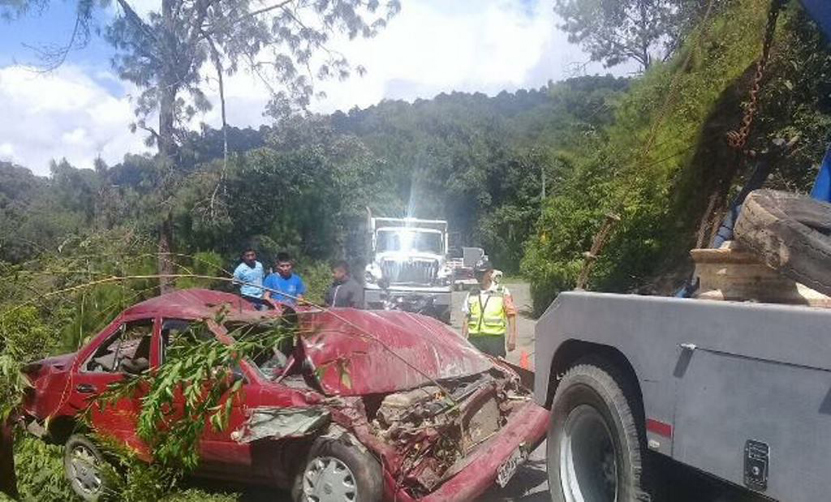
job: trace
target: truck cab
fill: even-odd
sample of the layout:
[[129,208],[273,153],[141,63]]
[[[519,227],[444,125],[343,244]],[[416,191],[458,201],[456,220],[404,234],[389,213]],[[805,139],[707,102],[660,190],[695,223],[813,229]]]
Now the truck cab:
[[398,305],[412,300],[429,301],[433,315],[445,322],[450,322],[453,275],[447,261],[448,245],[448,223],[442,220],[424,220],[413,218],[392,218],[370,217],[369,224],[372,257],[365,269],[365,296],[368,309],[382,309],[390,305]]

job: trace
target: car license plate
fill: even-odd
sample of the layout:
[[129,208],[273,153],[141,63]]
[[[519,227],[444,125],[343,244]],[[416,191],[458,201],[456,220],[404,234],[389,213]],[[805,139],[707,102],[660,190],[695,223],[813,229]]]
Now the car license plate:
[[514,450],[508,459],[500,465],[497,471],[497,483],[500,487],[504,488],[517,471],[518,467],[524,463],[527,459],[528,454],[522,446],[520,446]]

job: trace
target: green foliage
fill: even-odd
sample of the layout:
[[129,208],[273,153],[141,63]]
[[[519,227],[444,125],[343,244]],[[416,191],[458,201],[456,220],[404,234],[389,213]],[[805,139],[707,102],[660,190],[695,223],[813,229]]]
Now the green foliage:
[[15,451],[15,463],[18,485],[22,501],[41,502],[63,502],[75,499],[74,495],[64,475],[63,456],[64,447],[47,444],[35,438],[21,433],[16,440]]
[[[156,464],[147,464],[135,458],[134,454],[122,448],[99,439],[108,451],[118,451],[118,455],[109,455],[111,463],[106,469],[107,479],[112,480],[111,491],[104,495],[104,501],[135,502],[163,501],[168,502],[235,502],[240,499],[237,493],[212,493],[193,487],[185,488],[180,474]],[[76,499],[65,477],[63,462],[64,446],[51,445],[30,436],[19,434],[15,449],[16,471],[21,502],[64,502]],[[1,493],[0,500],[6,500]]]
[[[529,241],[522,269],[532,279],[536,312],[543,311],[558,292],[573,287],[582,260],[581,253],[589,249],[593,237],[608,212],[617,212],[622,218],[595,269],[591,286],[601,290],[669,293],[689,269],[688,250],[694,246],[699,223],[711,193],[734,164],[743,160],[725,145],[724,134],[739,124],[765,25],[768,2],[760,0],[736,0],[713,18],[709,24],[695,29],[676,58],[666,64],[655,66],[633,85],[630,92],[614,104],[614,123],[604,130],[607,140],[587,142],[572,151],[573,169],[547,202],[535,236]],[[805,190],[817,171],[806,168],[821,158],[831,115],[826,104],[829,51],[798,9],[789,11],[780,26],[757,121],[749,146],[758,151],[769,148],[774,138],[800,138],[795,154],[779,163],[770,185]],[[748,170],[745,165],[735,183],[741,183]]]
[[569,170],[568,149],[598,135],[601,128],[610,122],[609,105],[628,85],[628,80],[606,76],[576,78],[536,90],[501,93],[492,99],[480,94],[441,94],[433,100],[413,103],[385,102],[367,109],[335,114],[329,119],[337,132],[356,135],[377,155],[385,160],[391,182],[386,191],[398,200],[385,214],[428,218],[447,219],[459,237],[455,245],[479,245],[485,248],[501,271],[517,273],[524,245],[540,212],[543,177],[550,192]]
[[[226,269],[224,261],[220,254],[214,251],[197,252],[191,256],[185,256],[179,257],[175,260],[180,270],[184,273],[208,277],[227,277],[233,274]],[[185,277],[177,280],[175,285],[179,289],[195,288],[216,289],[224,286],[222,281],[200,278]]]
[[237,502],[241,499],[238,494],[230,493],[212,493],[197,489],[192,488],[176,492],[169,493],[158,499],[164,502]]
[[[161,501],[168,502],[235,502],[243,499],[242,495],[231,490],[203,486],[182,478],[180,473],[155,463],[148,464],[137,459],[134,453],[103,438],[95,438],[101,447],[108,452],[108,464],[104,466],[106,478],[110,481],[110,490],[102,497],[102,501],[139,502]],[[48,444],[31,436],[18,434],[15,449],[16,471],[21,502],[63,502],[77,499],[65,477],[63,462],[64,447]],[[11,499],[0,493],[0,501],[11,501]]]
[[[568,33],[570,42],[579,43],[594,61],[602,61],[608,68],[632,60],[636,62],[646,71],[653,63],[667,60],[672,55],[687,32],[686,27],[694,24],[705,8],[707,1],[695,0],[554,0],[554,10],[564,21],[560,28]],[[717,6],[727,1],[712,0]]]
[[[264,321],[256,325],[242,325],[229,333],[234,339],[234,343],[226,343],[216,338],[205,323],[195,324],[188,330],[177,334],[165,351],[165,361],[154,371],[117,382],[98,397],[92,406],[104,411],[121,399],[141,398],[136,433],[149,446],[155,460],[162,468],[172,468],[169,484],[175,483],[175,473],[194,469],[199,464],[198,443],[208,425],[217,432],[227,429],[233,404],[244,397],[239,394],[244,382],[234,371],[243,358],[269,357],[283,341],[292,339],[294,335],[278,320],[269,325]],[[220,316],[213,321],[221,325],[224,319]]]
[[325,294],[332,282],[332,274],[329,263],[323,262],[316,262],[308,264],[301,264],[297,268],[297,273],[302,277],[307,289],[306,300],[317,305],[324,305]]
[[[390,101],[363,110],[286,120],[274,129],[231,131],[233,153],[226,168],[214,156],[221,153],[221,135],[210,129],[188,136],[181,167],[188,175],[167,204],[160,204],[154,178],[157,166],[151,157],[129,155],[117,166],[98,165],[95,171],[74,169],[63,163],[56,164],[53,180],[37,179],[24,170],[9,170],[9,182],[32,196],[14,200],[14,213],[0,209],[0,227],[28,227],[66,215],[79,223],[53,223],[60,232],[33,235],[31,244],[20,242],[11,231],[0,246],[0,258],[18,266],[29,261],[25,249],[41,264],[44,256],[78,255],[83,241],[89,250],[99,246],[114,258],[120,252],[130,252],[148,273],[154,270],[155,233],[168,208],[172,211],[178,253],[195,257],[200,253],[215,253],[204,271],[230,270],[235,266],[241,246],[253,243],[267,266],[276,253],[287,249],[302,262],[349,258],[359,270],[366,257],[366,206],[376,214],[447,219],[458,238],[453,245],[482,245],[502,271],[517,273],[524,245],[540,213],[543,177],[550,194],[572,168],[568,153],[597,138],[612,121],[611,103],[628,88],[628,80],[609,77],[583,77],[537,89],[492,97],[456,93],[410,104]],[[189,256],[175,256],[174,272],[194,271],[202,266]],[[128,247],[120,236],[131,234],[142,249]],[[208,285],[202,281],[182,279],[176,286]],[[74,270],[89,267],[80,259],[65,265]],[[71,196],[94,193],[85,199]],[[258,148],[242,152],[247,144]]]
[[5,421],[21,402],[25,390],[30,385],[26,377],[21,374],[20,370],[24,362],[46,356],[57,344],[57,332],[44,323],[37,309],[31,306],[23,306],[3,313],[0,317],[0,422]]
[[[319,260],[346,254],[348,248],[353,253],[364,252],[359,226],[365,217],[365,207],[383,199],[386,166],[355,137],[333,134],[326,124],[312,119],[308,122],[287,122],[282,134],[269,140],[273,147],[254,150],[236,158],[230,163],[227,172],[216,171],[220,166],[213,164],[205,177],[195,179],[183,189],[181,210],[177,214],[177,223],[184,241],[200,249],[214,249],[236,258],[243,245],[252,244],[258,248],[261,260],[268,266],[279,251],[287,250],[298,256]],[[200,210],[207,213],[211,194],[220,176],[225,176],[224,188],[214,203],[222,208],[221,217],[210,219],[199,217]]]
[[[119,165],[79,171],[65,162],[54,163],[52,179],[36,178],[24,169],[0,162],[0,414],[10,413],[27,385],[19,370],[25,361],[79,347],[124,308],[157,293],[155,280],[112,281],[107,279],[156,273],[156,226],[171,213],[178,253],[170,256],[174,272],[226,277],[243,245],[254,244],[266,266],[280,250],[294,254],[313,303],[320,303],[331,279],[327,260],[340,257],[359,262],[366,255],[365,207],[377,214],[447,219],[462,245],[482,245],[501,270],[531,277],[536,311],[541,312],[560,291],[572,288],[593,238],[608,211],[623,217],[596,267],[591,287],[611,291],[657,291],[656,277],[682,275],[708,195],[738,158],[723,145],[724,133],[738,125],[761,40],[767,0],[718,1],[707,26],[694,26],[707,1],[672,2],[679,19],[665,19],[665,2],[654,2],[656,23],[647,24],[649,53],[656,53],[670,24],[687,37],[668,62],[656,62],[641,78],[583,77],[529,91],[489,96],[455,93],[413,103],[390,101],[362,110],[281,120],[279,127],[228,131],[232,154],[227,165],[218,160],[222,153],[222,132],[209,129],[178,136],[176,182],[159,191],[160,162],[148,156],[127,156]],[[233,346],[199,340],[198,331],[175,341],[162,368],[110,389],[110,401],[143,390],[138,432],[160,461],[147,465],[120,451],[119,500],[199,500],[212,496],[194,488],[182,492],[182,473],[196,465],[195,441],[207,428],[224,429],[229,406],[241,391],[231,372],[239,358],[271,349],[286,333],[277,328],[249,339],[241,335]],[[769,186],[804,191],[812,180],[831,125],[831,58],[826,44],[798,7],[791,7],[782,18],[749,148],[762,152],[773,140],[798,138],[794,152],[778,164]],[[17,444],[22,493],[41,495],[39,484],[48,485],[41,500],[67,500],[67,488],[60,474],[60,449],[26,439]],[[158,105],[153,83],[161,76],[133,61],[120,60],[122,71],[138,68],[147,111]],[[229,288],[222,280],[183,278],[175,287]],[[187,398],[180,417],[172,419],[166,414],[177,391]],[[319,371],[337,371],[344,386],[352,383],[345,360]],[[201,42],[190,56],[194,64],[206,64],[209,48]],[[183,89],[198,101],[201,81],[187,80]],[[611,64],[627,54],[606,51],[595,56]],[[194,101],[175,104],[177,118],[186,118]],[[272,110],[280,113],[303,102],[278,100]],[[119,50],[122,56],[139,47],[134,40]],[[361,25],[356,20],[344,19],[348,31]],[[289,90],[294,97],[306,95],[306,87]],[[234,494],[216,494],[214,500],[234,500]],[[739,186],[748,172],[745,165],[734,184]],[[299,73],[280,79],[291,87]],[[631,4],[618,1],[614,15]],[[622,27],[610,21],[606,35]]]

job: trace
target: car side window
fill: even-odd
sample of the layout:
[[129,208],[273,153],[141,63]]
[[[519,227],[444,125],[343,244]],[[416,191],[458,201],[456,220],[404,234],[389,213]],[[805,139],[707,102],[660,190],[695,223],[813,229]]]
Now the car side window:
[[148,369],[150,364],[150,353],[153,329],[153,319],[143,319],[122,324],[108,339],[104,341],[90,358],[84,366],[84,370],[89,372],[110,373],[122,373],[139,374]]
[[164,362],[168,347],[174,342],[177,336],[194,328],[195,322],[178,319],[164,319],[161,328],[161,341],[160,364]]
[[[190,332],[195,336],[197,340],[206,341],[212,339],[214,335],[202,325],[194,321],[189,321],[177,319],[164,319],[161,328],[161,341],[160,364],[163,364],[166,358],[167,351],[171,344],[175,342],[177,336]],[[239,365],[235,365],[233,369],[234,375],[238,374],[242,377],[243,372]]]

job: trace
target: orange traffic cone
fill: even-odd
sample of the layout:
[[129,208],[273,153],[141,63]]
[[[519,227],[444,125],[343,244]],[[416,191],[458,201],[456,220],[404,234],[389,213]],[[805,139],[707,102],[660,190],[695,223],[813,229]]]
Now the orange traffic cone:
[[528,354],[526,351],[522,351],[521,353],[519,365],[522,369],[529,370],[530,372],[531,368]]

